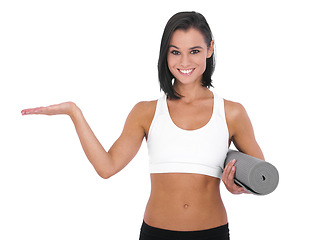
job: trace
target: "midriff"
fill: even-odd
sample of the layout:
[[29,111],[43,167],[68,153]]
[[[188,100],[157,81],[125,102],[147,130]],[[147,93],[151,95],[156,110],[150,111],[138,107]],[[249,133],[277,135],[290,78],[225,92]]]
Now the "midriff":
[[145,211],[144,220],[148,225],[159,228],[180,231],[194,231],[208,229],[220,226],[225,224],[228,222],[225,208],[221,199],[219,187],[220,183],[220,179],[200,174],[180,173],[157,173],[155,174],[151,174],[151,194]]

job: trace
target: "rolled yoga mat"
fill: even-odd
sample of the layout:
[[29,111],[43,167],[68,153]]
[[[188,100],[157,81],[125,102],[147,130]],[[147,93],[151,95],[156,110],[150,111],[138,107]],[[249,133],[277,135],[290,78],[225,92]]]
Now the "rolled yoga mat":
[[251,193],[258,195],[265,195],[270,193],[274,191],[278,185],[279,179],[279,175],[277,169],[271,164],[262,160],[234,150],[229,150],[225,162],[226,167],[227,163],[236,158],[235,168],[236,166],[235,178],[235,182],[239,185],[245,188],[245,190]]

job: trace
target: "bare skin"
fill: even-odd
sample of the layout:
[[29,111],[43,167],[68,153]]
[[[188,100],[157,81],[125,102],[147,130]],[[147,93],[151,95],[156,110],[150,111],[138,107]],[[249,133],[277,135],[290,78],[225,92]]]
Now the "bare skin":
[[[151,174],[151,185],[152,189],[149,201],[146,210],[144,218],[145,222],[152,226],[165,229],[184,231],[191,231],[207,229],[223,225],[228,222],[227,214],[220,195],[220,179],[212,177],[196,174],[166,173],[162,174]],[[245,110],[240,104],[225,100],[225,108],[229,134],[230,143],[233,141],[240,150],[246,153],[264,160],[263,155],[259,147],[254,138],[252,126]],[[183,129],[192,130],[197,129],[205,125],[210,119],[212,112],[212,95],[210,91],[204,88],[207,93],[207,98],[203,98],[185,103],[184,99],[168,101],[168,105],[171,118],[176,125]],[[222,177],[227,189],[234,194],[248,193],[242,188],[234,183],[235,166],[234,168],[234,162],[227,165]],[[176,106],[179,110],[174,111]],[[236,143],[237,138],[240,143]]]
[[[226,211],[220,196],[219,186],[222,180],[229,191],[234,194],[247,193],[244,189],[234,183],[234,177],[235,171],[234,162],[230,162],[225,169],[221,180],[217,178],[198,174],[180,173],[165,173],[151,174],[151,194],[146,209],[144,219],[146,223],[152,226],[170,230],[187,231],[202,230],[220,226],[228,222]],[[175,31],[171,41],[170,54],[168,54],[168,64],[170,70],[176,78],[174,85],[175,90],[184,97],[178,100],[167,99],[169,111],[172,120],[178,127],[188,130],[194,130],[200,128],[209,122],[212,113],[213,95],[211,91],[201,85],[201,79],[204,69],[204,61],[211,56],[213,48],[213,40],[208,48],[203,37],[199,31],[192,29],[187,31]],[[64,114],[69,115],[73,122],[86,156],[101,177],[107,179],[121,170],[131,161],[138,151],[144,138],[147,139],[149,130],[156,108],[156,101],[138,103],[129,114],[122,133],[107,152],[98,141],[77,105],[71,102],[63,103],[46,107],[26,109],[22,111],[22,115],[35,114],[44,114],[49,115]],[[253,129],[249,118],[244,108],[241,104],[225,100],[225,111],[229,133],[229,143],[233,142],[240,151],[258,158],[264,159],[262,152],[255,139]]]

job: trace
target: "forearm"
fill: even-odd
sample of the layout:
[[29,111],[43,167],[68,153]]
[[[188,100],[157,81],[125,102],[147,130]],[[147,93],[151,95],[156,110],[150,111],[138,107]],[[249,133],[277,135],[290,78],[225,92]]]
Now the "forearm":
[[21,110],[22,115],[37,114],[52,115],[65,114],[71,117],[83,149],[88,159],[94,167],[98,174],[103,178],[108,178],[117,173],[130,162],[137,152],[145,134],[144,128],[142,127],[140,117],[142,112],[141,107],[135,107],[128,116],[124,129],[121,135],[107,153],[94,134],[84,117],[80,109],[72,102],[66,102],[57,104],[46,107],[40,107]]
[[81,110],[75,105],[71,114],[70,113],[70,117],[74,124],[77,133],[81,143],[83,149],[88,159],[91,163],[99,175],[103,178],[107,178],[111,176],[113,167],[112,168],[112,163],[110,154],[105,150],[96,137],[84,117]]

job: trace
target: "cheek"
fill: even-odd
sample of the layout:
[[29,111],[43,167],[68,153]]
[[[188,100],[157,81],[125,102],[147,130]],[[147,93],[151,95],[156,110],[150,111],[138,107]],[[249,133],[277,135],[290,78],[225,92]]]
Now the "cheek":
[[167,59],[168,67],[171,73],[173,74],[174,72],[175,67],[177,63],[177,60],[173,57],[171,56],[170,58],[168,55]]
[[197,60],[198,65],[201,70],[202,71],[204,72],[206,68],[206,60],[207,60],[206,56],[199,56],[199,58]]
[[169,55],[168,54],[167,60],[169,68],[175,65],[176,64],[173,57]]

